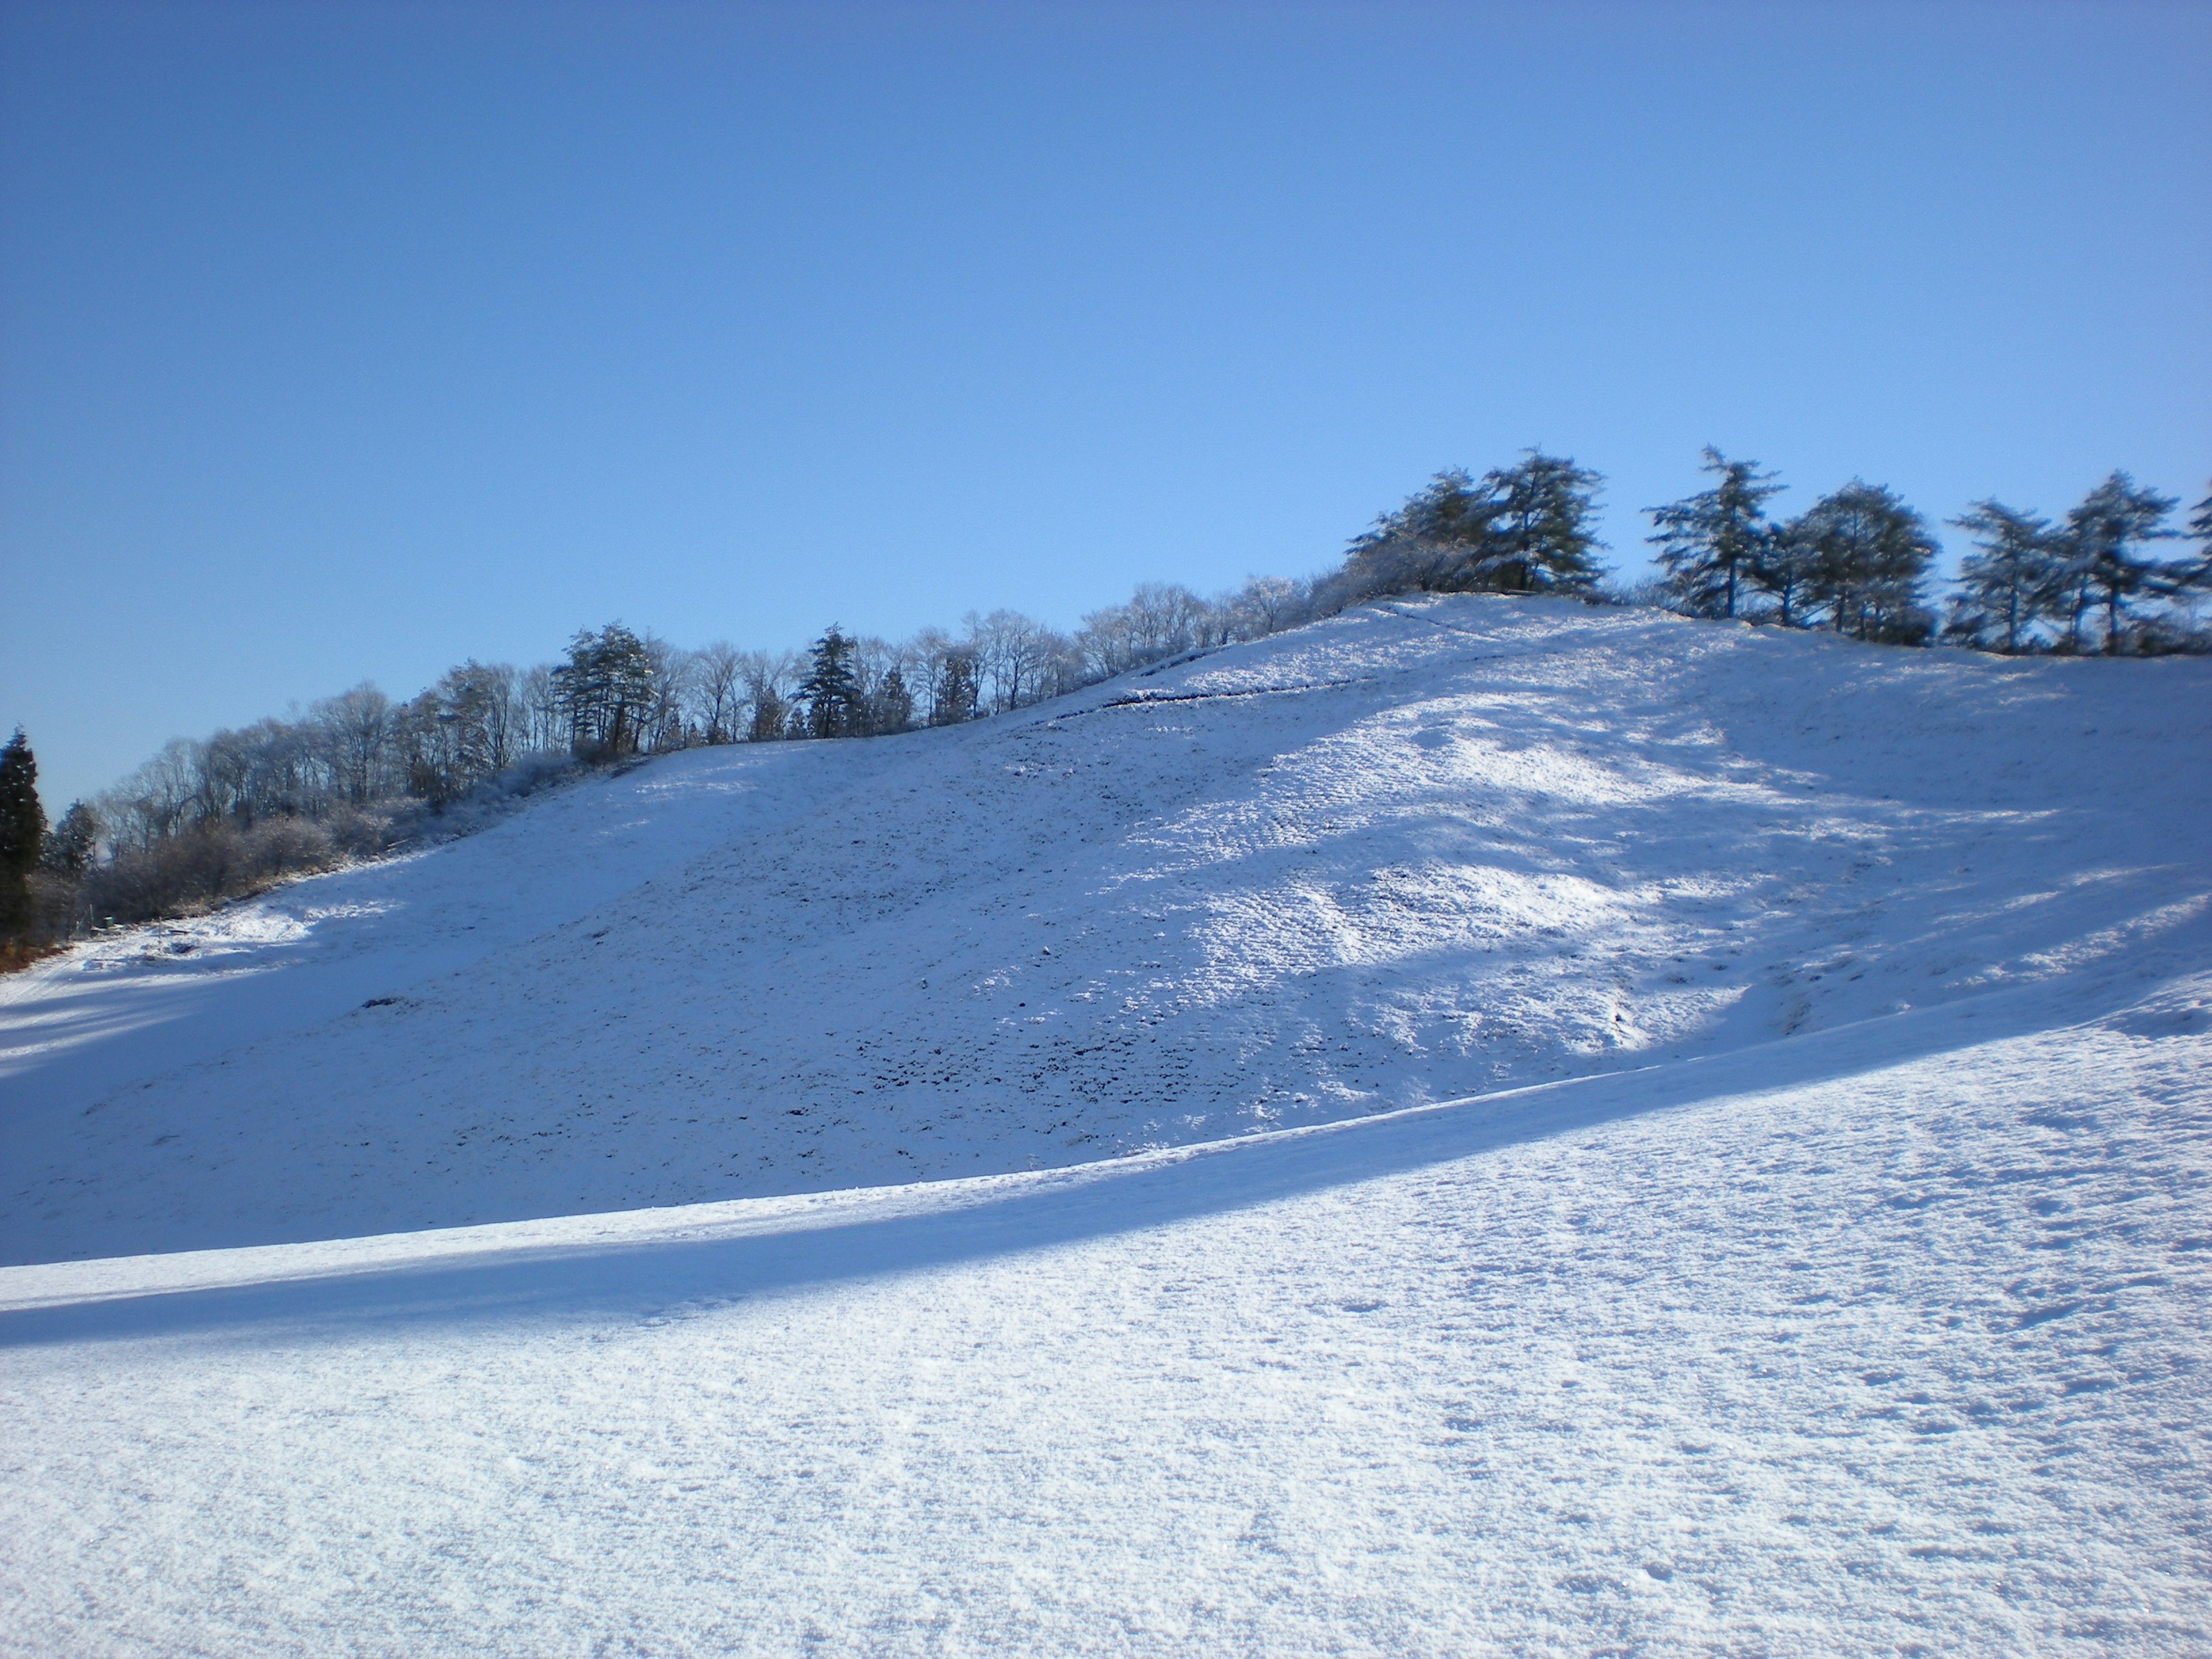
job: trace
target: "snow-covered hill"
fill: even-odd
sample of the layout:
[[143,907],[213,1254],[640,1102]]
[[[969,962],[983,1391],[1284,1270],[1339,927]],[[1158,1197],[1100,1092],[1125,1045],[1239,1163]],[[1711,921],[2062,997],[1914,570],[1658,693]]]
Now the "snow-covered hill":
[[486,834],[412,859],[302,883],[206,921],[140,932],[77,952],[0,988],[6,1211],[0,1260],[22,1261],[313,1238],[1054,1166],[1723,1050],[2033,982],[2154,976],[2200,947],[2212,874],[2212,700],[2204,663],[2002,662],[1541,602],[1468,599],[1391,604],[978,726],[860,743],[696,750],[567,793]]
[[0,1654],[2161,1654],[2212,1651],[2212,664],[1996,661],[1531,601],[1397,602],[968,729],[676,756],[562,793],[471,840],[80,951],[0,989],[6,1261],[0,1271]]

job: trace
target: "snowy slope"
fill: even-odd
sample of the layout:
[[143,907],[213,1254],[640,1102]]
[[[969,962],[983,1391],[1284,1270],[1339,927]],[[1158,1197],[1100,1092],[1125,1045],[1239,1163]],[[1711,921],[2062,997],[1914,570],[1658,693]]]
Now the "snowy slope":
[[2212,1652],[2212,664],[1997,663],[1539,603],[1455,599],[1371,611],[966,730],[674,757],[562,793],[472,840],[79,952],[0,989],[7,1260],[0,1270],[0,1655],[2161,1655]]
[[1071,1170],[391,1238],[0,1271],[0,1651],[11,1655],[2200,1655],[2209,1650],[2207,1379],[2211,983],[2199,977],[2107,1021],[1976,1041],[2003,1007],[1941,1009],[1653,1071]]
[[252,905],[85,949],[0,988],[1,1261],[21,1261],[303,1239],[1060,1165],[1745,1046],[2038,981],[2093,1000],[2203,959],[2212,812],[2212,681],[2203,663],[2000,662],[1541,602],[1468,599],[1392,604],[974,727],[866,742],[693,751],[565,793],[483,835],[410,860],[302,883]]

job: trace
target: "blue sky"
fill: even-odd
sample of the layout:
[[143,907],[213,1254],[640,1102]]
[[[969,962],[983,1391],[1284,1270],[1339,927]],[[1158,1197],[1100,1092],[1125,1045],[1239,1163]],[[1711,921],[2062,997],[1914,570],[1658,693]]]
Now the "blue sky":
[[1214,590],[1255,572],[1308,573],[1440,466],[1496,465],[1539,444],[1603,471],[1616,561],[1641,561],[1642,507],[1690,490],[1705,442],[1781,469],[1794,507],[1859,473],[1942,519],[1984,494],[2055,511],[2115,465],[2194,501],[2212,461],[2212,7],[2195,5],[1298,5],[15,4],[0,17],[0,714],[30,729],[52,806],[108,783],[171,736],[240,723],[368,678],[405,696],[463,657],[544,660],[578,627],[619,617],[683,643],[800,644],[830,621],[886,635],[1005,605],[1064,625],[1153,578]]

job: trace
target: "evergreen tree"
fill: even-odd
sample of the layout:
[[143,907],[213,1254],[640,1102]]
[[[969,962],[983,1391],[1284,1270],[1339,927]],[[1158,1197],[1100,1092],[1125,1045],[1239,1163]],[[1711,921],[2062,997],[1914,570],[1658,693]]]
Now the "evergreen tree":
[[968,651],[954,651],[946,654],[931,710],[930,724],[939,726],[967,721],[975,717],[980,695],[978,665],[975,656]]
[[1937,550],[1923,518],[1887,489],[1855,479],[1818,501],[1796,523],[1796,532],[1811,554],[1808,599],[1824,613],[1827,626],[1860,639],[1914,644],[1924,641],[1933,626],[1924,605],[1922,586]]
[[28,876],[41,857],[46,829],[46,817],[36,790],[36,759],[20,726],[4,747],[0,749],[0,939],[19,936],[27,929],[30,915]]
[[818,739],[862,734],[866,729],[865,707],[853,667],[854,644],[835,623],[813,644],[809,671],[799,690],[806,705],[806,735]]
[[73,803],[44,840],[40,858],[40,866],[71,882],[82,878],[91,865],[101,829],[99,817],[93,809],[81,801]]
[[2166,568],[2162,592],[2177,594],[2212,587],[2212,493],[2193,507],[2185,534],[2200,545],[2197,557],[2176,562]]
[[1571,459],[1548,456],[1532,448],[1519,466],[1486,473],[1484,483],[1497,514],[1489,529],[1487,564],[1498,591],[1585,594],[1593,591],[1601,573],[1591,555],[1602,545],[1589,529],[1601,475],[1577,466]]
[[1812,619],[1807,615],[1808,597],[1814,590],[1819,559],[1814,528],[1808,522],[1809,514],[1803,514],[1771,527],[1758,556],[1748,574],[1753,584],[1777,602],[1776,619],[1784,627],[1807,627]]
[[1967,513],[1950,522],[1972,537],[1976,550],[1962,558],[1959,580],[1960,591],[1954,599],[1945,635],[1958,642],[2011,654],[2021,648],[2034,622],[2051,614],[2060,565],[2057,540],[2047,520],[2009,507],[1992,498],[1974,503]]
[[1410,591],[1588,593],[1601,574],[1591,556],[1600,545],[1589,529],[1601,475],[1533,449],[1516,467],[1493,470],[1477,481],[1460,469],[1442,472],[1395,512],[1383,516],[1348,550],[1345,576],[1355,593],[1371,594]]
[[754,698],[753,714],[748,734],[750,742],[777,741],[783,737],[789,712],[784,701],[771,689],[765,689]]
[[2172,536],[2164,521],[2177,503],[2176,499],[2136,485],[2128,473],[2116,470],[2068,514],[2065,550],[2069,587],[2074,596],[2072,641],[2079,647],[2081,617],[2092,602],[2100,604],[2105,614],[2106,652],[2119,650],[2121,614],[2136,595],[2156,586],[2163,568],[2143,551],[2148,543]]
[[1767,548],[1771,527],[1765,520],[1763,503],[1783,488],[1750,461],[1729,461],[1712,447],[1705,447],[1703,471],[1717,477],[1712,488],[1666,506],[1647,509],[1657,532],[1647,539],[1660,548],[1659,562],[1668,569],[1667,585],[1682,611],[1693,616],[1733,617],[1736,615],[1740,581],[1748,580]]
[[1486,558],[1500,509],[1498,502],[1462,469],[1441,471],[1394,513],[1382,516],[1351,545],[1346,568],[1358,592],[1370,593],[1415,591],[1472,591],[1486,586]]
[[552,671],[553,690],[557,707],[569,725],[572,744],[577,750],[610,758],[636,750],[644,719],[655,700],[656,685],[652,654],[646,643],[618,621],[597,632],[580,630],[571,641],[568,660]]

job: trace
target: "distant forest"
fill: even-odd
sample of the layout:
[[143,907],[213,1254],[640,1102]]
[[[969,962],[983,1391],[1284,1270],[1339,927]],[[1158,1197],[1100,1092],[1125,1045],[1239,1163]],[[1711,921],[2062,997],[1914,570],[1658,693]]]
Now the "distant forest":
[[1135,668],[1277,631],[1382,597],[1412,592],[1547,594],[1841,634],[1870,642],[2021,653],[2148,655],[2212,649],[2195,604],[2212,586],[2212,494],[2177,526],[2179,503],[2116,471],[2057,521],[1988,499],[1952,520],[1972,544],[1947,595],[1929,592],[1936,544],[1929,521],[1887,489],[1853,479],[1789,520],[1768,517],[1776,475],[1706,449],[1707,489],[1648,510],[1661,577],[1626,590],[1609,585],[1592,527],[1601,475],[1540,451],[1480,476],[1447,471],[1352,541],[1339,568],[1305,580],[1263,576],[1208,599],[1174,584],[1148,584],[1066,634],[1010,610],[968,615],[957,634],[932,628],[896,643],[830,628],[805,651],[682,648],[616,622],[577,634],[562,660],[526,669],[469,660],[404,702],[366,684],[314,704],[304,716],[175,741],[97,799],[73,803],[51,826],[37,794],[35,756],[21,729],[0,753],[0,967],[19,963],[98,927],[189,913],[295,875],[476,827],[536,789],[580,769],[702,744],[856,738],[962,723],[1033,704]]

